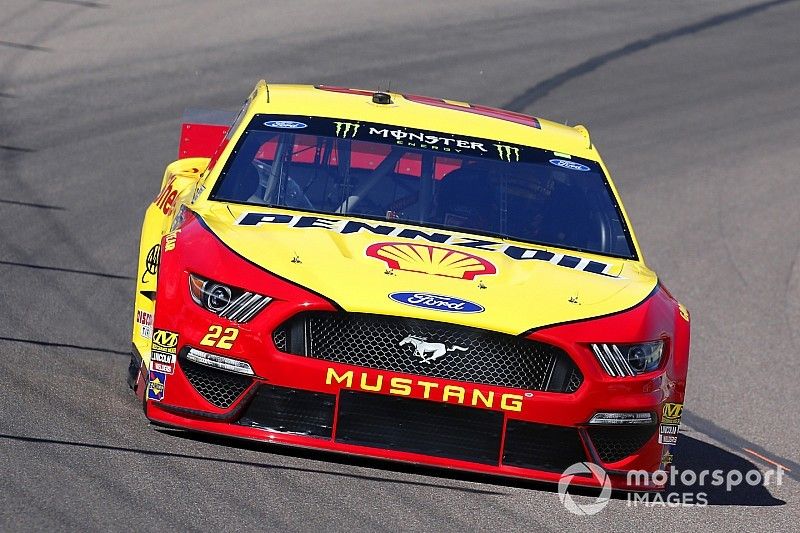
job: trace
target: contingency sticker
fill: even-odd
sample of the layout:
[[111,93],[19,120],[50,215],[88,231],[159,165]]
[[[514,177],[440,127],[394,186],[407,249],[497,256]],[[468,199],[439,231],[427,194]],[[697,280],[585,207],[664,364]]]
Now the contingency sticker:
[[658,442],[661,444],[673,445],[677,443],[678,425],[666,424],[661,424],[659,428],[659,435]]
[[165,373],[154,371],[150,371],[149,374],[148,397],[149,400],[158,401],[162,401],[164,397],[167,377]]
[[176,354],[179,338],[178,333],[160,329],[155,329],[153,333],[152,342],[152,351],[156,351],[171,354]]
[[176,355],[158,351],[152,351],[150,359],[150,370],[161,372],[167,374],[173,374],[174,370]]
[[141,336],[148,339],[152,339],[153,329],[152,331],[153,323],[153,315],[145,311],[137,310],[137,316],[136,320],[139,327],[140,335]]
[[683,404],[675,403],[664,403],[662,411],[662,424],[674,424],[676,425],[680,424],[682,412]]
[[675,403],[665,403],[662,410],[662,419],[659,428],[658,443],[668,445],[674,445],[677,443],[678,431],[682,413],[683,404]]

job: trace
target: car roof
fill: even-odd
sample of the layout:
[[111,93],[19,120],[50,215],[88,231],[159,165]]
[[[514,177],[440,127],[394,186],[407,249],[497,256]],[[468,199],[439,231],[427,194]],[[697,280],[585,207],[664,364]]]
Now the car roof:
[[593,146],[586,128],[582,126],[570,127],[550,121],[514,112],[456,101],[390,92],[391,104],[382,104],[373,102],[374,91],[319,85],[258,84],[249,112],[280,115],[302,115],[366,121],[496,140],[516,144],[541,148],[585,158],[598,160],[599,156]]

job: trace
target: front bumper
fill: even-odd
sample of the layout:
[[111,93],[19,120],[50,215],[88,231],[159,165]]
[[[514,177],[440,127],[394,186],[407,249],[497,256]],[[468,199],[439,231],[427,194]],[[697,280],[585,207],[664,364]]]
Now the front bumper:
[[[626,473],[631,470],[652,472],[662,467],[669,447],[659,444],[657,425],[591,426],[587,423],[596,412],[651,412],[656,421],[666,400],[670,400],[668,380],[664,372],[617,382],[606,379],[584,361],[578,362],[585,380],[572,393],[523,390],[357,366],[286,353],[278,349],[270,335],[256,336],[255,331],[272,331],[298,310],[286,302],[273,306],[253,323],[240,325],[240,340],[250,339],[225,352],[200,345],[209,322],[207,313],[196,306],[183,309],[177,356],[173,374],[167,376],[160,401],[145,401],[147,418],[159,424],[229,436],[453,469],[558,483],[562,472],[573,463],[589,461],[605,467],[615,489],[652,490],[660,487],[629,483]],[[185,358],[190,346],[249,362],[256,376],[244,376],[202,365]],[[575,477],[571,483],[597,487],[597,479]],[[312,303],[301,308],[324,307]]]

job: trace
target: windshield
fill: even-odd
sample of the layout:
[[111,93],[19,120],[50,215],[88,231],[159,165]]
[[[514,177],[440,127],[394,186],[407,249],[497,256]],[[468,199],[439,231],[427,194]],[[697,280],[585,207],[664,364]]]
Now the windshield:
[[241,203],[288,208],[330,214],[349,215],[500,236],[510,239],[629,258],[634,256],[630,240],[602,170],[596,162],[541,149],[483,139],[368,122],[352,122],[314,117],[256,115],[238,142],[211,195],[212,199]]

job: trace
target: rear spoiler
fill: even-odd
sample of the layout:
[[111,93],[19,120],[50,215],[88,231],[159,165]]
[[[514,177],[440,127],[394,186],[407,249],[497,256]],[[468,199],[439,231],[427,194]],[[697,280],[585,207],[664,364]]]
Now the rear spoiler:
[[224,139],[236,115],[236,112],[202,109],[187,109],[183,115],[178,154],[178,159],[194,157],[202,157],[211,158]]

